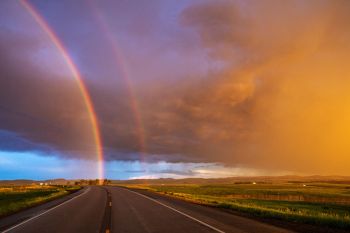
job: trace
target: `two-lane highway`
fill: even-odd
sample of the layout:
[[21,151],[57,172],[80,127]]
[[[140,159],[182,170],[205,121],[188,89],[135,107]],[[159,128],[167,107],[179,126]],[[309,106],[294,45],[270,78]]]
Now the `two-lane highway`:
[[135,191],[120,187],[106,186],[108,187],[88,187],[80,193],[69,200],[47,210],[41,212],[7,229],[3,232],[25,233],[29,232],[42,233],[48,232],[53,233],[71,233],[69,232],[95,233],[104,232],[123,233],[161,232],[159,233],[196,232],[257,232],[261,233],[288,232],[292,232],[287,230],[250,219],[233,215],[214,208],[202,206],[153,193],[145,191]]

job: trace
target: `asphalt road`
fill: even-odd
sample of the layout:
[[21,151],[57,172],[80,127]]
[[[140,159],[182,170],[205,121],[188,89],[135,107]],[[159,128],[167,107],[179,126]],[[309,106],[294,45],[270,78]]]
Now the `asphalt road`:
[[135,191],[123,188],[122,187],[89,187],[68,200],[48,209],[39,211],[38,213],[8,228],[3,232],[27,232],[44,233],[65,232],[63,233],[78,232],[86,233],[95,232],[97,233],[102,232],[128,232],[132,233],[153,232],[169,233],[178,232],[257,232],[262,233],[267,232],[271,233],[276,232],[292,232],[287,230],[270,225],[254,220],[234,215],[214,208],[197,205],[160,195],[144,191]]
[[[107,200],[106,190],[99,187],[88,187],[78,194],[64,202],[49,209],[41,210],[36,214],[4,231],[2,232],[25,233],[75,233],[79,232],[86,233],[96,233],[100,232],[101,224],[103,221],[105,210],[105,204]],[[21,216],[21,213],[17,214]]]

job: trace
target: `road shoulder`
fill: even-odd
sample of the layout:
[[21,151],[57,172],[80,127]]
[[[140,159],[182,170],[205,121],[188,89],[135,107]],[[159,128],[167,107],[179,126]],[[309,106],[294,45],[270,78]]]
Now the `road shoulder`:
[[10,215],[5,217],[0,218],[0,231],[2,231],[33,217],[37,215],[63,203],[83,193],[88,188],[84,188],[79,190],[75,192],[69,194],[50,201],[34,206],[29,208]]

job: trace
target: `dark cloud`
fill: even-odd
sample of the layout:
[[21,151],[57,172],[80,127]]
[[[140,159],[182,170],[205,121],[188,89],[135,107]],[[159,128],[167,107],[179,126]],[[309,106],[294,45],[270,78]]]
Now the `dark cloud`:
[[49,147],[45,145],[37,144],[34,143],[26,139],[21,137],[12,132],[3,130],[0,130],[0,147],[2,150],[11,151],[36,151],[49,153],[53,152],[52,148]]
[[44,67],[39,68],[31,62],[33,55],[43,48],[33,38],[21,34],[11,33],[10,34],[2,32],[0,36],[1,61],[0,66],[1,85],[0,86],[0,127],[3,129],[13,131],[21,135],[34,143],[46,144],[58,149],[70,151],[82,149],[91,150],[91,140],[89,132],[89,123],[87,114],[78,89],[72,77],[58,77]]

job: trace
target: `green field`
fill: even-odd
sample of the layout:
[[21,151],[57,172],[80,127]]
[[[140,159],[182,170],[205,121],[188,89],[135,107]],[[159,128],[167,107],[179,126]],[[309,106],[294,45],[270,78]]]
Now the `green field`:
[[289,221],[306,223],[346,229],[350,229],[350,184],[320,183],[286,183],[268,184],[251,184],[205,185],[188,184],[180,185],[127,185],[129,187],[146,189],[201,204],[210,205],[233,210],[260,217],[280,219]]
[[81,188],[77,187],[50,186],[44,186],[31,185],[27,186],[16,186],[0,187],[0,217],[5,216],[23,209],[60,197],[75,191]]

